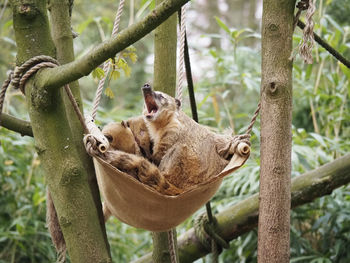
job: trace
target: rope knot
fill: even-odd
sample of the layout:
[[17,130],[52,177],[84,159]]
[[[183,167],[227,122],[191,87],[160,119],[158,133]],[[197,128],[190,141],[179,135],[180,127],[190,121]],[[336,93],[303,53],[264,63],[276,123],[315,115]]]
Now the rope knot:
[[301,10],[303,11],[308,9],[309,7],[309,1],[311,0],[301,0],[297,3],[296,7]]
[[229,248],[229,244],[217,233],[217,221],[215,217],[213,217],[213,221],[209,223],[209,220],[206,214],[201,214],[195,219],[194,223],[194,227],[195,235],[203,246],[208,252],[211,252],[219,254],[222,252],[222,248],[226,248],[227,249]]

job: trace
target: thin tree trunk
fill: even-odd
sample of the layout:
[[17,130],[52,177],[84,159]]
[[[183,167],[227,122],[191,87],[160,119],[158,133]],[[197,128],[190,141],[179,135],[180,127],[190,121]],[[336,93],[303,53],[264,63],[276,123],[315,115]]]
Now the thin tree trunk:
[[293,16],[295,0],[264,0],[263,5],[262,32],[262,72],[261,95],[261,158],[259,219],[258,234],[258,263],[289,263],[290,250],[289,246],[290,232],[290,204],[291,198],[290,185],[291,163],[291,149],[292,135],[291,131],[292,109],[292,62],[289,58],[292,50]]
[[[49,8],[50,12],[52,35],[56,48],[57,59],[61,65],[74,61],[75,58],[73,45],[73,38],[71,24],[71,17],[70,10],[72,10],[72,1],[51,0]],[[64,89],[61,89],[61,94],[63,98],[67,116],[72,133],[74,143],[78,152],[80,158],[88,175],[88,182],[94,198],[95,205],[99,214],[100,226],[105,238],[105,242],[108,247],[108,243],[105,228],[105,224],[103,216],[100,196],[92,160],[88,155],[82,142],[83,128]],[[80,93],[79,84],[77,80],[69,84],[73,95],[78,104],[79,108],[83,113],[83,105]]]
[[[350,153],[329,163],[295,178],[292,181],[292,194],[291,207],[293,208],[310,202],[319,197],[331,194],[333,190],[339,187],[350,183]],[[218,222],[217,229],[221,236],[228,242],[256,228],[258,222],[259,200],[259,194],[256,194],[232,206],[226,208],[221,212],[215,215]],[[194,229],[191,228],[179,237],[178,241],[179,251],[179,258],[181,263],[190,263],[210,253],[210,251],[207,251],[195,234]],[[152,258],[151,254],[147,254],[137,260],[132,263],[152,263]]]
[[[70,128],[60,90],[34,86],[31,79],[26,86],[26,94],[27,104],[32,126],[37,151],[46,173],[46,180],[54,202],[70,256],[72,262],[112,262],[104,234],[100,226],[98,214],[88,181],[88,175],[77,151]],[[51,38],[47,14],[47,0],[30,1],[32,2],[12,0],[14,28],[18,50],[17,59],[17,64],[21,64],[33,56],[44,54],[55,57],[55,48]]]
[[[176,79],[176,56],[177,34],[177,16],[175,14],[170,17],[155,30],[154,51],[155,55],[154,64],[154,81],[153,85],[155,90],[161,91],[173,96],[175,95]],[[152,232],[153,244],[153,261],[156,263],[172,262],[169,251],[168,232]],[[174,241],[176,244],[176,229],[173,229],[174,237]],[[156,5],[160,4],[164,0],[156,0]]]

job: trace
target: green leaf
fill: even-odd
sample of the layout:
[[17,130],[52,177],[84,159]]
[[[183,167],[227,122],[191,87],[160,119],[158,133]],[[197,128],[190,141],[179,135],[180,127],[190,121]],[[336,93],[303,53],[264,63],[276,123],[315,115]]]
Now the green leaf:
[[231,34],[231,32],[229,28],[228,28],[224,22],[217,17],[215,16],[216,21],[221,28],[229,34]]
[[90,18],[84,21],[85,22],[80,23],[76,29],[77,33],[80,34],[88,27],[90,23],[94,21],[93,18]]
[[343,64],[339,62],[338,63],[338,64],[340,68],[346,77],[347,79],[347,84],[348,96],[350,96],[350,69],[348,68]]
[[131,53],[130,52],[129,57],[133,63],[137,62],[137,60],[138,58],[136,53]]
[[123,70],[126,77],[130,77],[131,73],[131,68],[130,68],[125,60],[126,59],[121,59],[123,58],[119,59],[117,63],[117,67]]
[[115,96],[113,92],[110,87],[107,87],[104,92],[106,96],[110,98],[111,99],[113,99]]
[[120,78],[120,72],[118,70],[114,70],[111,75],[111,78],[114,80],[116,80]]
[[92,72],[92,77],[96,79],[96,78],[100,80],[105,76],[103,69],[99,67],[95,68]]
[[312,66],[312,64],[308,64],[306,69],[305,80],[309,80],[312,73],[313,64]]

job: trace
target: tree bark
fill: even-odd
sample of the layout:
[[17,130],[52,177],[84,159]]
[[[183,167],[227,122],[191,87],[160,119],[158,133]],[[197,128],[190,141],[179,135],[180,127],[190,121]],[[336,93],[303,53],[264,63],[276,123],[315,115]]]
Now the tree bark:
[[[291,187],[292,191],[292,200],[291,204],[292,208],[308,203],[319,197],[331,194],[333,190],[339,187],[350,183],[350,154],[348,154],[316,169],[306,173],[293,179]],[[228,208],[215,215],[218,221],[218,231],[223,238],[228,242],[252,230],[257,226],[259,207],[259,198],[258,193]],[[181,263],[193,262],[211,252],[206,250],[194,233],[194,229],[192,228],[179,237],[178,241],[179,251],[179,258]],[[151,253],[145,255],[132,263],[152,263]]]
[[[174,14],[170,17],[155,30],[154,49],[154,74],[153,85],[155,90],[161,91],[173,96],[175,95],[176,79],[176,58],[177,36],[177,18],[176,14]],[[168,239],[168,232],[152,232],[153,246],[153,253],[152,257],[154,263],[171,262],[170,249]],[[172,229],[174,238],[173,243],[177,242],[176,233],[176,229]],[[166,1],[160,0],[156,0],[156,6]],[[175,243],[175,249],[177,246]]]
[[[51,21],[52,37],[56,47],[57,59],[61,65],[74,61],[75,55],[74,56],[73,39],[71,24],[71,18],[70,9],[71,11],[70,1],[66,0],[65,1],[59,0],[51,0],[49,8],[51,17]],[[96,208],[99,213],[99,217],[101,230],[105,237],[105,242],[108,247],[108,243],[105,228],[105,224],[103,216],[100,196],[92,160],[86,151],[82,141],[83,128],[64,89],[61,89],[61,95],[63,99],[68,120],[72,133],[72,138],[79,155],[79,157],[82,161],[88,176],[88,182],[93,195]],[[81,112],[83,113],[83,107],[78,80],[69,84],[73,95],[79,106]]]
[[33,134],[30,122],[23,120],[17,118],[8,114],[4,113],[2,113],[1,116],[1,126],[3,126],[3,127],[21,134],[23,136],[29,136],[33,137]]
[[190,0],[164,0],[161,4],[157,6],[152,12],[143,19],[124,30],[119,33],[118,37],[105,41],[94,48],[89,54],[74,61],[56,68],[46,69],[38,73],[36,84],[39,87],[44,87],[57,88],[69,83],[89,74],[94,69],[106,60],[110,58],[114,58],[116,54],[137,41],[149,33],[173,14],[184,4]]
[[[54,202],[70,256],[72,262],[112,262],[100,225],[98,215],[88,181],[88,175],[80,158],[74,143],[60,90],[36,85],[36,78],[28,81],[25,89],[27,104],[32,126],[37,151],[46,173],[46,180]],[[37,55],[44,55],[55,56],[55,47],[51,38],[47,14],[47,1],[43,0],[28,1],[12,0],[14,28],[18,50],[17,59],[17,64],[21,64],[30,58]]]
[[292,62],[289,58],[292,50],[293,23],[295,0],[265,0],[263,4],[262,33],[262,72],[261,95],[261,156],[259,222],[258,233],[258,263],[285,263],[289,262],[290,216],[290,199],[291,149],[292,135],[291,130],[292,108]]

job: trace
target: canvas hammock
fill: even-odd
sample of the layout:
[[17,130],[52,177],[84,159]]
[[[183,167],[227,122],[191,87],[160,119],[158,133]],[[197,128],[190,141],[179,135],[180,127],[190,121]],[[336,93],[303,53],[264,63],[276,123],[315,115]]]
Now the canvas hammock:
[[[133,177],[119,170],[99,157],[98,152],[103,152],[107,150],[109,145],[108,141],[99,129],[94,122],[101,95],[105,80],[103,77],[99,83],[93,105],[93,109],[90,117],[85,117],[85,121],[86,127],[89,133],[84,138],[84,143],[88,153],[94,157],[94,163],[98,185],[102,196],[104,200],[104,204],[110,210],[111,214],[123,222],[134,227],[141,228],[152,231],[165,231],[173,228],[181,223],[211,199],[218,189],[224,177],[233,172],[242,166],[248,158],[250,153],[250,147],[244,143],[240,143],[237,147],[237,152],[223,171],[204,182],[199,184],[176,196],[171,196],[163,195],[152,188],[142,183]],[[179,65],[183,65],[183,59],[185,40],[185,32],[184,19],[182,19],[181,32],[180,60]],[[118,30],[120,17],[123,9],[124,1],[120,1],[113,29],[112,36],[116,36]],[[184,78],[184,71],[182,66],[179,69],[179,81],[177,89],[177,98],[181,100],[182,96],[182,85]],[[106,61],[103,68],[106,77],[109,69],[109,62]],[[183,6],[182,10],[183,14],[185,10]],[[248,129],[251,129],[252,123]]]
[[[92,119],[86,123],[90,134],[86,135],[84,142],[89,154],[94,155],[94,162],[97,180],[100,191],[105,203],[112,215],[121,221],[129,225],[151,231],[166,231],[175,227],[181,223],[212,198],[221,184],[224,177],[233,172],[242,166],[248,158],[250,154],[250,147],[245,143],[239,143],[236,151],[229,163],[220,173],[204,182],[194,186],[186,191],[176,196],[171,196],[163,195],[147,185],[142,183],[130,175],[124,173],[97,156],[97,151],[105,151],[108,147],[108,142],[104,137],[101,131],[97,128]],[[97,140],[92,145],[90,140]]]

